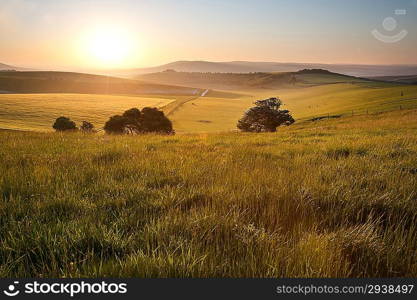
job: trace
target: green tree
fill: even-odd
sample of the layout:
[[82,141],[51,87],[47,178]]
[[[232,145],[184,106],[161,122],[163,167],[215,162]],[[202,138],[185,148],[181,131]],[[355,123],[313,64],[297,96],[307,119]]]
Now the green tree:
[[133,108],[126,111],[121,116],[117,115],[110,118],[105,124],[104,129],[108,134],[129,134],[152,133],[174,134],[171,121],[164,115],[164,113],[156,108],[144,107],[141,112],[138,108]]
[[278,126],[285,125],[289,125],[294,123],[294,119],[290,114],[288,110],[280,110],[282,103],[280,99],[276,98],[270,98],[263,100],[259,100],[254,103],[256,106],[251,108],[245,112],[244,116],[239,120],[237,126],[241,131],[248,132],[275,132]]
[[77,130],[76,124],[68,118],[63,116],[57,118],[54,123],[52,127],[57,131],[62,131]]

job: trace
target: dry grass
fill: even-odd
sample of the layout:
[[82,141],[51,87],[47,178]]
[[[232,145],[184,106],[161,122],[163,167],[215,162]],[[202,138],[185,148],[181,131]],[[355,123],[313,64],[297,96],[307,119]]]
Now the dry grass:
[[[254,100],[268,98],[274,96],[280,97],[284,103],[283,109],[289,109],[296,119],[301,120],[329,114],[351,114],[352,110],[357,114],[362,114],[393,110],[399,110],[400,106],[404,108],[417,108],[417,86],[408,86],[369,82],[367,83],[346,83],[322,85],[309,87],[278,89],[280,90],[262,89],[240,90],[235,93],[246,94],[238,98],[206,97],[200,97],[181,106],[175,113],[170,115],[178,132],[214,132],[235,130],[237,121],[249,107],[253,106]],[[402,91],[405,95],[400,97]]]
[[112,136],[43,133],[0,132],[0,193],[0,276],[5,277],[49,276],[54,277],[106,276],[173,277],[326,277],[417,276],[416,252],[417,246],[416,206],[417,166],[417,110],[292,125],[274,134],[209,134],[174,136]]
[[237,121],[256,99],[278,96],[284,101],[284,108],[289,109],[296,119],[300,120],[330,114],[337,114],[350,113],[353,109],[356,114],[370,113],[391,110],[398,110],[401,105],[403,109],[417,107],[417,86],[368,82],[351,84],[345,83],[295,88],[285,88],[276,90],[268,89],[258,89],[240,90],[233,93],[228,92],[210,91],[205,98],[197,95],[179,96],[167,94],[159,95],[143,95],[139,96],[129,95],[63,94],[8,94],[0,95],[0,128],[28,130],[52,130],[51,125],[57,117],[63,115],[71,118],[78,122],[85,120],[95,123],[96,127],[101,127],[110,116],[121,112],[132,107],[156,106],[162,107],[172,120],[177,133],[225,132],[235,130]]
[[76,94],[4,94],[0,96],[0,112],[0,128],[8,129],[52,131],[52,125],[54,120],[60,116],[65,116],[69,117],[78,123],[84,120],[93,122],[98,129],[103,126],[110,116],[121,113],[129,108],[136,107],[142,108],[146,106],[157,107],[162,107],[182,97],[183,96],[134,96],[112,95]]

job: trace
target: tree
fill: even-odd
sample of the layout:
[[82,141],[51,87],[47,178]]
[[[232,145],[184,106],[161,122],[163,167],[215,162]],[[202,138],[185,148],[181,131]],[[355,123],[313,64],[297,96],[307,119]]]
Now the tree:
[[91,133],[94,132],[94,125],[91,123],[87,121],[82,121],[82,125],[80,126],[80,130],[87,133]]
[[281,125],[289,125],[295,122],[288,110],[281,110],[279,109],[282,104],[281,100],[277,98],[270,98],[263,100],[259,100],[254,103],[256,106],[251,108],[245,112],[244,116],[239,120],[237,126],[241,131],[248,132],[275,132],[277,127]]
[[63,116],[57,118],[54,123],[52,127],[57,131],[62,131],[77,130],[76,124],[68,118]]
[[164,113],[156,108],[146,107],[142,109],[142,117],[141,128],[143,132],[152,132],[168,134],[172,134],[173,130],[171,121],[164,115]]
[[123,113],[122,117],[126,118],[125,119],[125,130],[132,134],[134,133],[138,134],[141,130],[141,123],[142,115],[141,111],[137,108],[131,108]]
[[127,133],[132,134],[136,134],[152,132],[157,133],[171,134],[174,133],[171,122],[164,114],[164,113],[156,108],[144,107],[141,112],[139,109],[135,108],[130,109],[124,112],[122,116],[118,115],[111,117],[106,123],[104,127],[105,133],[116,134],[122,134]]
[[105,124],[104,129],[106,133],[111,134],[121,134],[125,133],[126,119],[127,118],[119,115],[116,115],[111,117],[110,118]]

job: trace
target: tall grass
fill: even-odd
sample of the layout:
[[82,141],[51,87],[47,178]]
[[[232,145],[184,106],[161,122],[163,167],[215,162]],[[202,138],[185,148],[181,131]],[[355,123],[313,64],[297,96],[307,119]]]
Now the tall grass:
[[0,131],[0,277],[69,277],[92,276],[187,277],[314,277],[417,276],[417,135],[417,110],[367,116],[353,117],[294,125],[273,134],[243,134],[235,133],[168,136],[114,136]]

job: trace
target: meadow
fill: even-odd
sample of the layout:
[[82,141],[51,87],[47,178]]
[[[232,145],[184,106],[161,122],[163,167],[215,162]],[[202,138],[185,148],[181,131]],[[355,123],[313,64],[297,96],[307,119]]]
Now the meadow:
[[308,74],[303,76],[304,84],[299,86],[285,87],[279,87],[272,89],[251,88],[247,89],[221,91],[217,90],[211,90],[203,97],[199,95],[176,95],[169,92],[162,94],[118,95],[88,94],[70,93],[72,94],[58,93],[0,94],[0,128],[23,130],[33,130],[52,131],[51,125],[56,118],[62,115],[69,117],[78,123],[84,120],[92,122],[97,128],[101,128],[111,115],[118,114],[132,107],[156,106],[162,109],[173,122],[174,127],[177,133],[225,132],[236,130],[236,122],[248,108],[252,106],[255,100],[273,97],[280,97],[284,103],[283,109],[288,109],[297,120],[302,121],[319,116],[353,114],[363,114],[403,109],[417,108],[417,86],[368,81],[331,83],[340,77],[318,75],[314,78]]
[[157,107],[163,107],[174,101],[183,98],[190,98],[185,96],[172,96],[163,98],[151,95],[138,96],[82,94],[64,94],[60,93],[56,94],[0,94],[0,128],[6,129],[23,130],[51,131],[53,122],[57,118],[61,116],[68,116],[78,124],[84,120],[94,123],[97,128],[102,128],[104,124],[112,115],[119,114],[128,109],[134,107],[142,108],[146,106]]
[[[342,83],[328,84],[329,78],[322,84],[274,89],[244,89],[231,92],[242,96],[236,97],[210,97],[200,97],[187,102],[178,109],[170,117],[173,121],[176,131],[180,133],[197,132],[214,132],[235,130],[237,120],[241,118],[243,114],[256,100],[272,97],[280,97],[283,102],[283,109],[289,109],[297,121],[304,121],[315,117],[333,115],[352,115],[352,110],[354,115],[413,108],[417,108],[417,85],[403,85],[379,82]],[[315,82],[319,82],[319,77]]]
[[403,110],[394,112],[299,123],[266,134],[218,133],[187,134],[172,136],[115,136],[74,133],[49,133],[0,131],[0,192],[0,277],[82,277],[86,276],[137,277],[378,277],[417,276],[417,135],[417,110]]

